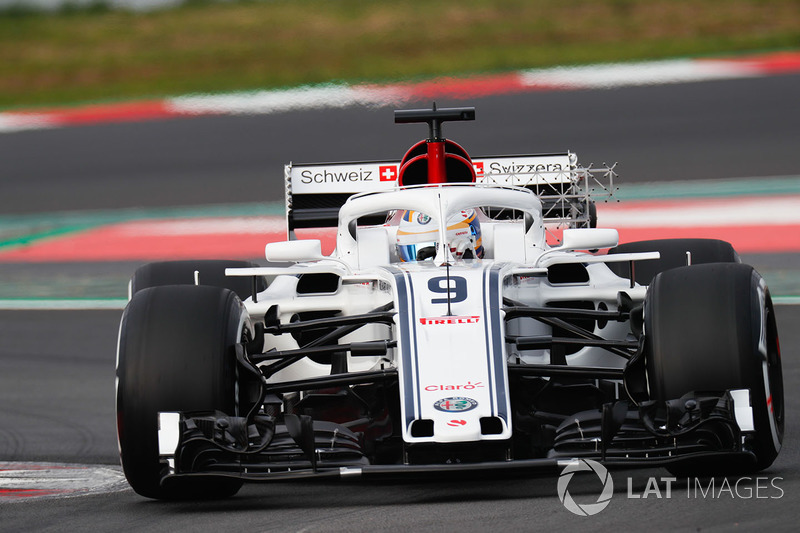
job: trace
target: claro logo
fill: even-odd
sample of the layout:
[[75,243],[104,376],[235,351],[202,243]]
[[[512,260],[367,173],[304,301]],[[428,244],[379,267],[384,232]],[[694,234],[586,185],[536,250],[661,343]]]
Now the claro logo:
[[441,384],[433,385],[428,385],[424,387],[424,390],[429,392],[438,391],[463,390],[472,390],[485,387],[483,383],[479,381],[473,382],[468,380],[466,384],[446,385]]
[[445,316],[443,317],[436,317],[420,318],[420,323],[424,325],[433,325],[456,324],[471,324],[478,323],[481,317],[477,316]]

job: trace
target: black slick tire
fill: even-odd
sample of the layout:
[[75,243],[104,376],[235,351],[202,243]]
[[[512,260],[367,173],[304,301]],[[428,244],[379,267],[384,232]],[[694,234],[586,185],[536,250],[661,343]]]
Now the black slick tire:
[[784,428],[784,401],[780,351],[774,309],[766,284],[761,276],[750,266],[738,263],[715,263],[672,269],[656,275],[648,289],[644,309],[645,336],[644,351],[651,399],[664,401],[679,398],[689,392],[749,389],[756,433],[748,445],[756,457],[756,464],[746,470],[758,471],[770,466],[780,451]]
[[239,298],[230,290],[216,287],[176,285],[139,290],[128,304],[122,316],[118,346],[116,407],[118,438],[123,469],[132,488],[140,495],[158,499],[222,498],[235,494],[242,485],[242,480],[209,476],[176,479],[168,485],[160,484],[165,465],[160,461],[158,439],[158,412],[221,411],[231,415],[236,414],[236,368],[234,344],[240,341],[247,324],[247,314]]

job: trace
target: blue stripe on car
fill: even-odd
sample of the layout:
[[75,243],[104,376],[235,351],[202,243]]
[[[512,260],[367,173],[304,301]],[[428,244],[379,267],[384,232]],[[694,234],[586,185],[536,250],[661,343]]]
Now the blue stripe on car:
[[[413,299],[409,303],[408,288],[404,272],[394,267],[387,267],[386,270],[390,272],[394,277],[397,288],[399,323],[401,342],[401,372],[405,419],[405,425],[406,431],[416,418],[417,410],[417,402],[415,401],[413,381],[411,377],[412,364],[414,359],[411,352],[411,336],[412,326],[407,322],[410,317],[413,321],[414,305]],[[403,310],[407,310],[408,314],[404,316]]]
[[413,358],[416,386],[416,393],[414,405],[420,410],[414,414],[416,418],[421,418],[421,408],[420,404],[421,400],[419,366],[417,358],[418,358],[418,338],[417,331],[416,308],[414,304],[415,300],[414,289],[414,285],[410,275],[407,271],[406,276],[408,281],[408,285],[410,294],[411,306],[409,316],[410,316],[411,334],[414,343]]
[[487,288],[487,279],[491,273],[484,267],[483,278],[483,307],[485,338],[485,348],[487,360],[486,362],[490,380],[488,381],[491,413],[493,415],[496,413],[494,387],[491,377],[492,371],[492,346],[489,339],[491,338],[489,312],[489,302]]
[[495,333],[492,337],[492,347],[494,356],[495,382],[495,389],[497,392],[497,415],[509,424],[509,419],[507,408],[508,401],[505,383],[506,361],[503,349],[503,325],[500,312],[500,283],[499,276],[501,267],[498,265],[493,265],[490,271],[488,292],[489,309],[491,316],[492,329]]

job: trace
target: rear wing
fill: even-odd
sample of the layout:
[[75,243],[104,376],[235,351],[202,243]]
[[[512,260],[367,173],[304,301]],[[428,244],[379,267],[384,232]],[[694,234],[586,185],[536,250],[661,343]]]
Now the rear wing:
[[[531,190],[542,200],[545,223],[566,228],[593,227],[596,223],[595,199],[609,199],[614,193],[614,166],[596,169],[579,167],[575,153],[489,157],[472,159],[477,183],[520,186]],[[374,161],[367,162],[285,165],[285,198],[289,239],[295,239],[295,229],[337,227],[340,208],[350,196],[363,192],[396,189],[400,161]],[[490,210],[486,214],[494,218],[513,218],[514,214]],[[363,221],[368,224],[381,224],[385,219],[381,219]]]

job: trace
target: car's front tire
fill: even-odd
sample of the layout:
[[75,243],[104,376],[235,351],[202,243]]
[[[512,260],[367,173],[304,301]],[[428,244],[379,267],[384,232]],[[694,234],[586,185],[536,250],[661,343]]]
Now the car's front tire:
[[784,419],[783,384],[778,336],[773,305],[766,284],[761,276],[750,266],[738,263],[717,263],[672,269],[656,275],[649,287],[644,306],[644,352],[651,399],[663,401],[679,398],[690,392],[750,389],[755,435],[749,446],[756,456],[756,465],[745,470],[761,470],[771,465],[780,450],[783,437]]
[[144,289],[136,293],[126,307],[121,321],[118,347],[116,404],[118,439],[123,470],[132,488],[141,495],[155,499],[220,498],[234,495],[242,485],[242,480],[208,476],[177,479],[168,485],[161,485],[165,464],[160,461],[158,438],[158,412],[221,411],[230,415],[236,415],[237,405],[235,343],[240,342],[249,326],[249,320],[241,300],[231,290],[215,287],[174,285]]

